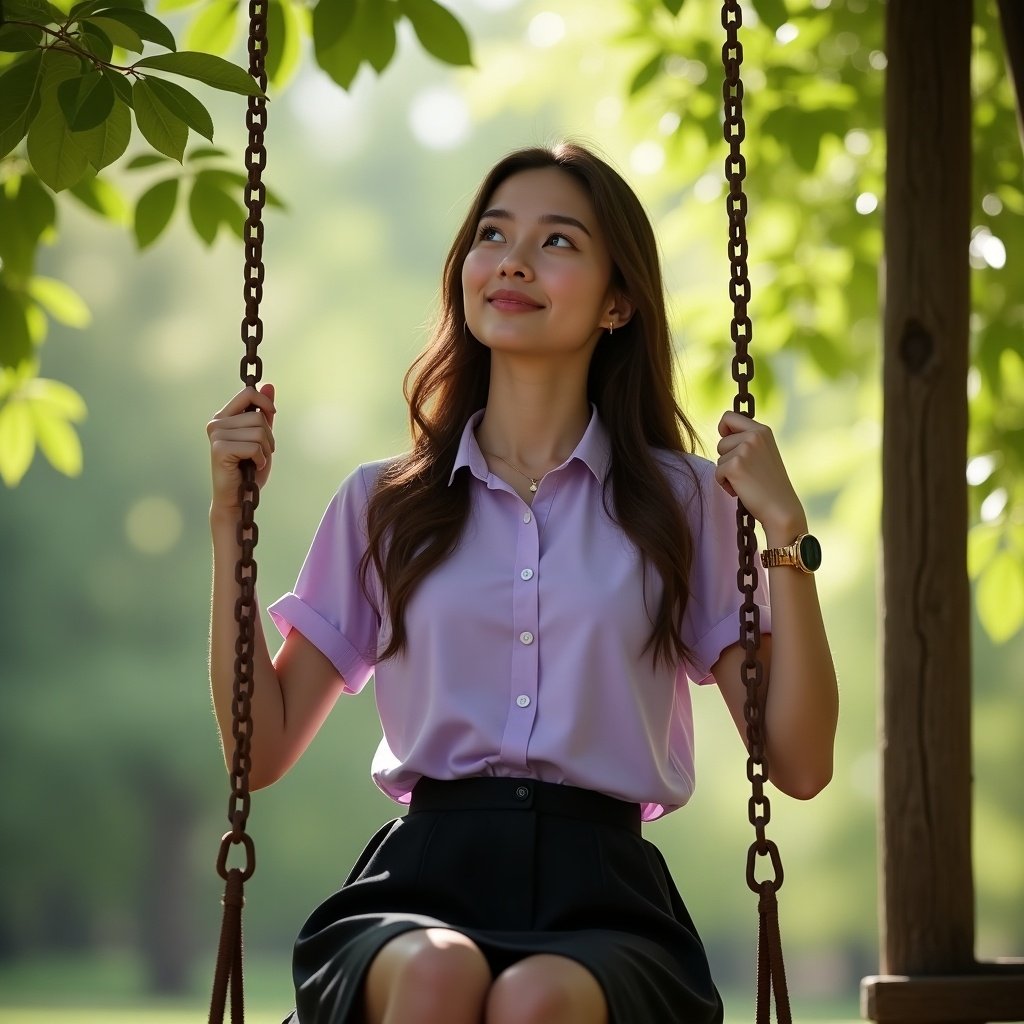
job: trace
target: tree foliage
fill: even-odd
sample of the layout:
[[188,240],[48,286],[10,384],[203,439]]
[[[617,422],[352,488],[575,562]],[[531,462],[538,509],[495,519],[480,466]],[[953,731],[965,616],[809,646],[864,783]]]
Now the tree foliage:
[[[59,472],[75,475],[82,469],[81,446],[74,426],[85,414],[85,404],[72,388],[38,376],[49,319],[84,327],[89,316],[79,295],[35,276],[38,246],[55,241],[62,203],[77,202],[116,224],[130,225],[140,250],[153,244],[169,226],[178,207],[187,206],[189,224],[203,243],[211,246],[223,228],[242,239],[245,212],[240,200],[246,180],[224,150],[212,146],[216,126],[208,109],[193,90],[195,84],[239,95],[262,94],[249,72],[225,59],[240,39],[243,6],[235,0],[161,0],[156,9],[169,18],[184,10],[190,16],[181,51],[168,24],[145,9],[144,0],[85,0],[53,4],[45,0],[0,0],[0,221],[5,226],[0,236],[0,480],[15,487],[31,464],[37,448]],[[348,88],[364,64],[381,73],[395,56],[396,25],[407,18],[423,48],[444,63],[470,65],[470,40],[456,17],[434,0],[324,0],[311,10],[298,0],[269,0],[267,73],[271,89],[281,89],[297,71],[303,37],[312,33],[316,61],[342,88]],[[130,202],[103,172],[123,161],[130,171],[160,166],[165,173]],[[143,150],[129,159],[125,158],[134,133]],[[270,205],[283,205],[274,192],[267,192]],[[68,401],[52,401],[57,391]]]
[[[854,382],[860,387],[862,408],[876,421],[879,384],[882,229],[885,142],[882,103],[885,64],[884,10],[864,0],[754,0],[745,6],[744,63],[754,327],[759,396],[772,402],[780,378],[811,377],[822,389]],[[1013,281],[1024,255],[1024,164],[995,2],[981,0],[977,3],[972,58],[974,99],[974,204],[969,259],[972,270],[971,369],[967,383],[971,420],[967,474],[972,510],[969,571],[978,584],[976,607],[990,637],[1003,642],[1024,626],[1024,300]],[[699,231],[710,207],[718,230],[724,194],[717,181],[693,180],[693,169],[711,166],[724,150],[721,134],[721,29],[715,0],[634,0],[632,22],[619,39],[639,53],[628,90],[634,117],[661,127],[666,178],[689,182],[678,216]],[[719,290],[690,289],[678,302],[681,323],[712,342],[703,354],[697,391],[721,393],[721,367],[729,364],[728,339],[719,328],[728,317]],[[825,464],[814,467],[817,488],[864,511],[865,473]],[[799,409],[785,413],[799,424]]]

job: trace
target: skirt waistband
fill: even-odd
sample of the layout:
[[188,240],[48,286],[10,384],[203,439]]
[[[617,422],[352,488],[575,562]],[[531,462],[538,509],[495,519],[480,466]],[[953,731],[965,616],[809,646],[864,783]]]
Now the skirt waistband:
[[591,790],[567,785],[550,783],[528,778],[474,777],[452,780],[438,780],[423,776],[413,789],[409,812],[487,809],[488,810],[531,811],[581,819],[601,824],[626,828],[639,835],[641,831],[641,812],[639,803],[631,803]]

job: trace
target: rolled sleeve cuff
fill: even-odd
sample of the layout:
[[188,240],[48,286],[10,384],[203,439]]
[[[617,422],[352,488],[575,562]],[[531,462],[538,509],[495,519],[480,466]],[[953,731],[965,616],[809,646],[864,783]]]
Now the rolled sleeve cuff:
[[345,636],[294,593],[290,592],[268,606],[267,610],[277,628],[283,637],[287,637],[292,628],[296,629],[330,660],[344,680],[346,693],[354,694],[359,692],[365,685],[373,671],[372,667]]
[[[702,636],[694,646],[687,664],[687,673],[698,686],[716,682],[711,671],[723,651],[733,644],[740,642],[739,614],[737,610],[720,621]],[[765,634],[771,633],[771,610],[769,605],[758,604],[760,624],[760,631]]]

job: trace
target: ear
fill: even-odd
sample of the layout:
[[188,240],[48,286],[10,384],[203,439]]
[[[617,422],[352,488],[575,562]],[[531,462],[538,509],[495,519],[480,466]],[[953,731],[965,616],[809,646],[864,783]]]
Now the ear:
[[635,306],[624,293],[616,291],[611,293],[609,304],[606,308],[604,324],[613,324],[616,330],[622,328],[630,321],[635,311]]

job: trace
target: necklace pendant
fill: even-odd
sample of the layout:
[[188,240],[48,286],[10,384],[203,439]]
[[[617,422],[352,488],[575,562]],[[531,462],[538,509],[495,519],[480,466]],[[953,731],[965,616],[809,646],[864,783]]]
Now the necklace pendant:
[[536,492],[538,489],[538,485],[536,481],[532,481],[529,490],[532,492]]

